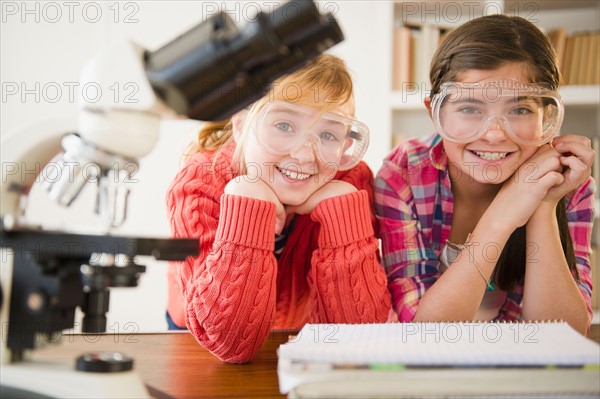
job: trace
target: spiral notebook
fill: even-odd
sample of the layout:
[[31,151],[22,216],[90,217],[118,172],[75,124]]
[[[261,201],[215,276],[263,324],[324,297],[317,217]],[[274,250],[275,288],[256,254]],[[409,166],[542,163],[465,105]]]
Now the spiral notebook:
[[581,335],[564,322],[514,323],[403,323],[346,325],[342,324],[308,324],[289,342],[280,346],[278,370],[281,392],[294,397],[390,397],[417,397],[423,392],[428,397],[510,396],[553,396],[598,397],[600,393],[600,346]]

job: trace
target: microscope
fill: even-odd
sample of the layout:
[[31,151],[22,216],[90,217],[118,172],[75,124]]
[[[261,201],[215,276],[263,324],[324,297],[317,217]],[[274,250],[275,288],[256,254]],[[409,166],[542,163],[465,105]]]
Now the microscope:
[[[2,184],[0,207],[1,292],[0,315],[2,326],[0,394],[5,397],[149,397],[146,388],[133,371],[131,359],[124,354],[94,353],[81,356],[74,368],[62,368],[58,365],[37,364],[27,358],[31,350],[57,341],[63,331],[75,327],[76,307],[82,311],[82,333],[105,333],[111,287],[135,287],[146,268],[137,262],[136,256],[151,256],[158,260],[182,260],[199,254],[198,239],[160,239],[111,235],[110,230],[121,225],[126,218],[129,188],[123,183],[138,169],[138,159],[150,153],[158,138],[160,118],[176,116],[205,121],[223,120],[263,96],[272,81],[301,67],[304,63],[343,40],[343,35],[333,15],[321,14],[312,0],[296,0],[285,3],[267,14],[260,12],[240,30],[226,13],[217,13],[153,52],[147,51],[127,41],[116,42],[101,51],[83,67],[79,84],[107,84],[124,79],[137,85],[139,102],[116,104],[107,97],[93,104],[80,99],[77,128],[59,124],[48,124],[12,136],[2,142]],[[49,231],[27,222],[27,200],[33,185],[42,183],[53,201],[69,207],[86,185],[96,184],[95,209],[107,233],[86,235],[76,231]],[[39,179],[49,165],[60,172],[51,179]],[[31,388],[32,381],[45,381],[42,388]]]

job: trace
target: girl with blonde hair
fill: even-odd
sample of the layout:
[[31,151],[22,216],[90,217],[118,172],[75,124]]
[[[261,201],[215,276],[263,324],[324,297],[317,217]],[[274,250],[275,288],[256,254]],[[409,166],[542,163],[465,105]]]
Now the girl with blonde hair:
[[199,237],[202,253],[170,269],[168,315],[171,327],[187,327],[202,345],[223,361],[239,363],[251,360],[272,329],[299,329],[306,323],[362,323],[386,321],[391,305],[384,272],[379,262],[378,243],[375,237],[372,195],[373,176],[367,165],[361,161],[369,142],[369,128],[354,119],[353,83],[344,62],[333,55],[321,55],[301,69],[274,82],[269,93],[247,109],[234,115],[229,122],[207,124],[199,134],[196,146],[170,187],[167,200],[171,227],[175,237]]

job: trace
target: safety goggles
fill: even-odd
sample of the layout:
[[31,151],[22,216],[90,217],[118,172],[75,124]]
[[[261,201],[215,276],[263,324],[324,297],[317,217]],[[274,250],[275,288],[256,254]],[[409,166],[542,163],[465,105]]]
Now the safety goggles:
[[273,154],[282,155],[293,153],[308,144],[312,145],[321,160],[327,164],[332,164],[339,170],[347,170],[357,165],[364,155],[368,147],[369,141],[369,129],[365,124],[343,115],[328,112],[324,113],[314,109],[286,102],[275,101],[267,104],[259,113],[254,130],[255,134],[260,145]]
[[524,145],[540,145],[548,142],[557,134],[563,121],[564,109],[562,98],[556,91],[545,88],[543,85],[526,83],[510,80],[466,83],[447,82],[442,85],[439,92],[433,96],[431,105],[433,121],[438,133],[450,141],[461,143],[473,141],[479,138],[489,129],[501,129],[508,133],[514,141]]

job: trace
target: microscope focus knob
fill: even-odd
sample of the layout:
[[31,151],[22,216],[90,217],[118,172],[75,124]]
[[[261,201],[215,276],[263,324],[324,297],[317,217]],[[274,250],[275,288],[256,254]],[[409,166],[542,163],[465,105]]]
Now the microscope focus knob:
[[129,371],[133,369],[133,358],[123,353],[119,352],[102,351],[100,352],[91,352],[85,353],[77,358],[76,363],[76,368],[78,371],[89,372],[110,373]]

